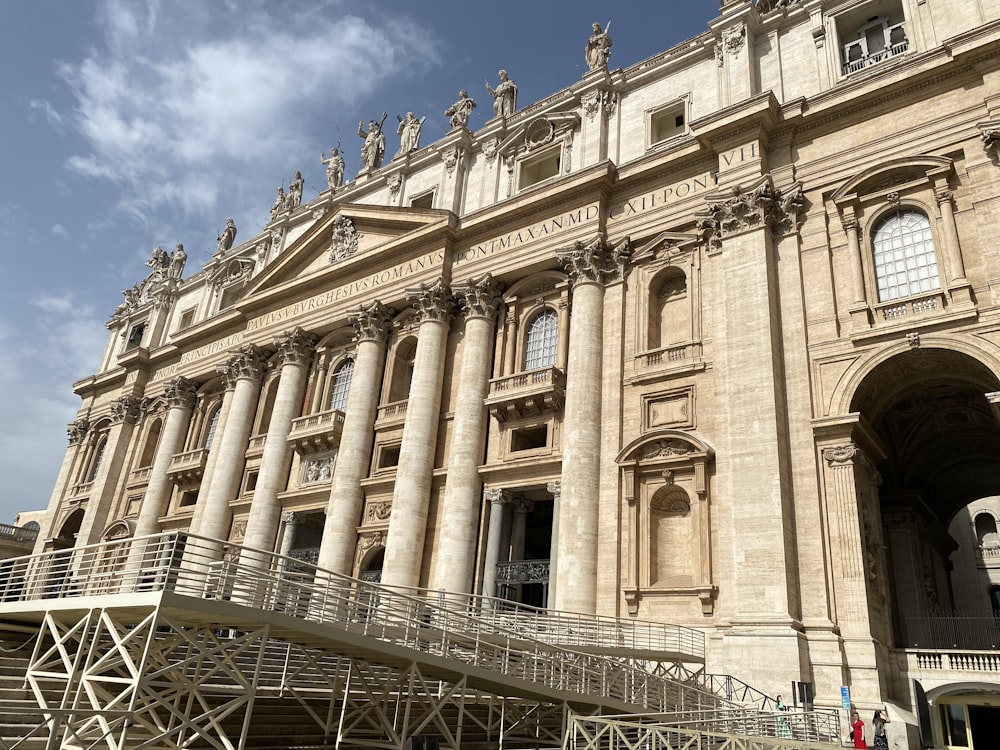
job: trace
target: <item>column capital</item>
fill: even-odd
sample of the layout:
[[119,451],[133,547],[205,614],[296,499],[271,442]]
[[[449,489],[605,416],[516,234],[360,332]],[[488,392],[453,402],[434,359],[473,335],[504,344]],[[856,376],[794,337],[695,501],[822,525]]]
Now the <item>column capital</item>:
[[441,322],[446,324],[450,322],[454,303],[454,299],[448,287],[441,278],[431,284],[421,283],[418,289],[408,290],[408,298],[417,312],[420,323],[427,321]]
[[558,500],[561,496],[561,481],[554,481],[550,482],[546,485],[546,489],[551,495],[552,493],[554,499]]
[[849,213],[845,213],[841,215],[841,223],[843,228],[846,233],[856,232],[859,228],[859,223],[852,209]]
[[232,352],[230,357],[225,364],[219,366],[217,370],[224,380],[227,390],[235,387],[237,381],[241,379],[258,380],[262,377],[268,354],[259,347],[253,344],[247,344]]
[[178,376],[167,382],[164,392],[164,398],[171,409],[175,407],[189,410],[193,409],[197,396],[198,383],[182,376]]
[[113,400],[110,405],[111,409],[111,419],[113,423],[117,424],[121,423],[136,424],[140,418],[144,404],[138,399],[130,395],[126,395]]
[[293,511],[284,511],[281,515],[281,521],[286,525],[293,524],[297,522],[297,513]]
[[76,445],[83,441],[89,429],[90,425],[89,420],[85,418],[81,418],[69,423],[67,427],[68,440],[70,445]]
[[939,206],[943,206],[945,204],[951,204],[954,197],[954,192],[947,187],[939,187],[934,189],[934,196]]
[[314,352],[314,347],[318,339],[316,335],[306,331],[300,327],[283,332],[274,338],[274,343],[280,368],[286,365],[299,365],[308,367],[311,362]]
[[767,227],[776,236],[796,233],[800,226],[798,215],[804,209],[805,200],[801,183],[797,182],[783,190],[775,187],[770,174],[764,174],[754,186],[748,188],[738,185],[724,191],[706,195],[707,209],[694,213],[699,231],[710,245],[717,247],[728,237]]
[[501,488],[489,488],[484,490],[484,499],[492,505],[497,505],[508,504],[513,500],[513,496],[509,490]]
[[520,513],[527,514],[535,507],[533,502],[521,496],[517,496],[510,502],[515,513]]
[[616,278],[623,273],[631,251],[631,244],[628,236],[614,246],[608,242],[605,233],[600,233],[588,243],[577,241],[571,249],[557,251],[557,257],[569,276],[574,286],[581,283],[594,283],[602,285]]
[[469,280],[465,286],[460,287],[455,290],[455,295],[462,304],[467,318],[478,317],[493,321],[496,317],[500,301],[501,286],[489,272],[477,281]]
[[355,341],[374,341],[385,344],[391,331],[390,322],[395,313],[393,309],[385,306],[377,300],[366,306],[360,306],[357,313],[349,317],[349,321],[355,328]]

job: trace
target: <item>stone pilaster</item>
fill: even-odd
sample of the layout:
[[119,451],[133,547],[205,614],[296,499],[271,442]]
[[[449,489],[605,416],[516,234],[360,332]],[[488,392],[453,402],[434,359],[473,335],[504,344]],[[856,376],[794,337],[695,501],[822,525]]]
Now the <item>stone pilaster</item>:
[[561,482],[548,482],[546,489],[553,497],[553,507],[550,549],[549,582],[547,608],[556,609],[556,586],[558,554],[559,524],[561,500]]
[[484,403],[488,390],[494,339],[493,333],[499,302],[499,284],[488,274],[483,278],[456,290],[456,295],[462,302],[466,318],[458,391],[460,396],[455,408],[453,431],[447,465],[448,472],[440,516],[448,521],[442,526],[430,589],[469,594],[473,586],[475,549],[477,540],[479,501],[483,489],[478,468],[485,449],[487,413]]
[[355,365],[347,400],[339,449],[334,467],[323,535],[318,561],[318,567],[344,574],[351,574],[357,539],[356,529],[360,521],[364,498],[361,481],[368,473],[374,436],[374,426],[386,354],[386,347],[393,311],[377,301],[362,309],[350,320],[355,327],[357,346]]
[[440,416],[441,391],[453,300],[450,291],[442,280],[409,293],[419,318],[419,335],[400,450],[382,577],[382,584],[409,587],[419,585],[434,460]]
[[577,242],[574,247],[557,255],[571,279],[573,312],[569,336],[562,473],[561,478],[562,500],[559,512],[559,534],[556,551],[559,562],[555,584],[555,600],[557,609],[586,613],[596,613],[597,549],[600,472],[604,284],[621,272],[629,248],[627,241],[615,246],[610,245],[602,234],[588,244]]
[[136,523],[135,538],[160,532],[159,518],[165,513],[173,486],[167,472],[173,455],[181,451],[189,428],[196,398],[198,384],[183,377],[175,377],[166,384],[164,396],[168,409],[163,428],[152,463],[146,491]]
[[947,260],[948,276],[947,285],[953,301],[956,305],[967,306],[972,305],[971,288],[965,270],[954,211],[954,193],[946,187],[935,189],[934,193],[941,212],[942,227],[945,237],[945,253]]
[[273,550],[281,511],[277,496],[286,486],[291,459],[291,448],[287,440],[293,420],[301,414],[307,380],[317,336],[298,328],[283,333],[274,340],[277,364],[280,369],[279,379],[261,461],[261,467],[254,492],[244,540],[244,546],[269,552]]
[[97,473],[92,485],[83,521],[77,537],[77,546],[100,542],[115,497],[135,426],[142,416],[144,409],[143,403],[133,396],[124,395],[111,402],[111,419],[112,425],[108,432],[105,446]]
[[85,450],[85,439],[90,427],[89,419],[81,418],[67,425],[68,446],[63,458],[55,485],[48,504],[45,517],[40,524],[41,530],[31,554],[39,554],[47,550],[47,541],[58,535],[59,529],[55,526],[59,518],[59,509],[70,485],[74,472],[79,472],[78,465]]
[[219,370],[226,382],[227,391],[224,398],[223,412],[216,427],[215,438],[210,452],[215,454],[214,470],[207,486],[203,484],[196,503],[204,508],[196,534],[214,539],[228,540],[231,522],[230,502],[236,497],[241,481],[250,434],[259,399],[261,382],[267,358],[266,353],[254,344],[248,344],[235,351],[225,365],[220,366]]

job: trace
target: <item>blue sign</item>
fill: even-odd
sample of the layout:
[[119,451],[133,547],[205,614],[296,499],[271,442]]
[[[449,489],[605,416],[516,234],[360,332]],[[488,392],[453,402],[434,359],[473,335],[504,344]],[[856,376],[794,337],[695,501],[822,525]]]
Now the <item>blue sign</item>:
[[848,686],[841,686],[840,690],[841,692],[842,706],[844,710],[849,712],[851,708],[851,704],[850,689]]

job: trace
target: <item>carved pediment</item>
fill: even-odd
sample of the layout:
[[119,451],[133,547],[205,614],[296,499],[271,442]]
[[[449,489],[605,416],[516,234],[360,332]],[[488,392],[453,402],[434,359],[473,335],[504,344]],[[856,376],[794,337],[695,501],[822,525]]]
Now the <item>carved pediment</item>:
[[952,161],[946,158],[931,156],[917,156],[890,160],[860,172],[845,183],[832,195],[833,200],[839,204],[852,197],[890,190],[895,187],[917,181],[926,181],[935,176],[948,174],[952,169]]
[[662,430],[655,433],[643,436],[631,442],[619,455],[616,460],[618,464],[637,463],[659,463],[679,460],[707,462],[714,458],[714,450],[699,439],[687,433],[675,430]]
[[696,234],[669,232],[661,232],[650,240],[634,244],[631,259],[632,265],[640,265],[658,260],[666,260],[689,253],[696,249],[701,238]]
[[502,141],[495,147],[495,152],[507,157],[513,156],[523,153],[529,153],[545,146],[575,129],[580,124],[581,120],[579,113],[575,112],[556,112],[537,116],[512,129]]

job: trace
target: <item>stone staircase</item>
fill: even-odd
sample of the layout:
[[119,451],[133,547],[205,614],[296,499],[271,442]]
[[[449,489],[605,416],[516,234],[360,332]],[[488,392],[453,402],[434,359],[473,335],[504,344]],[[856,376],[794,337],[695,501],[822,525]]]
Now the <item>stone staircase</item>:
[[0,750],[7,750],[35,729],[35,735],[18,745],[18,750],[44,750],[47,733],[44,729],[36,729],[45,720],[36,701],[24,683],[24,679],[34,643],[27,634],[0,631]]

